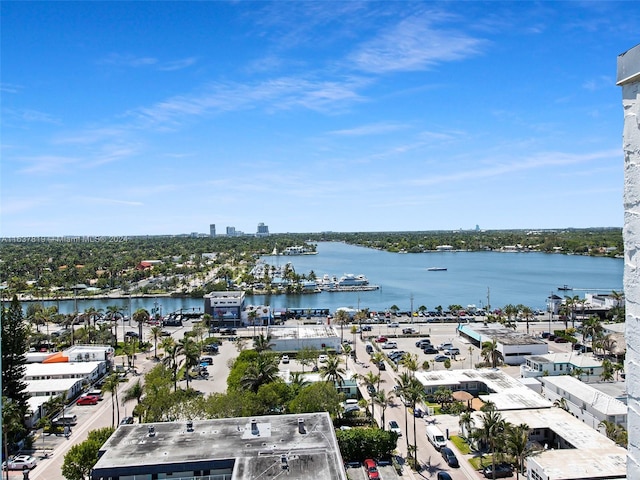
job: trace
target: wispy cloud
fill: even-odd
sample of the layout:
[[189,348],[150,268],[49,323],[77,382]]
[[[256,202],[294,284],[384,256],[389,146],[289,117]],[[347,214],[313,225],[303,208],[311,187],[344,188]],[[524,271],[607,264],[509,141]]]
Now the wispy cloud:
[[158,59],[151,57],[137,56],[130,54],[125,54],[111,53],[106,57],[98,61],[98,64],[108,65],[112,65],[120,67],[132,67],[136,68],[158,64]]
[[375,123],[377,124],[363,125],[355,128],[332,131],[328,134],[342,136],[365,136],[383,134],[405,129],[409,126],[406,125],[389,123],[388,124],[382,123]]
[[71,156],[41,155],[39,156],[34,156],[18,158],[16,160],[26,164],[29,166],[18,170],[19,173],[26,174],[42,174],[59,173],[65,169],[70,165],[79,163],[81,159]]
[[16,93],[20,92],[23,88],[23,86],[6,83],[0,83],[0,92],[7,93]]
[[425,16],[405,19],[389,30],[381,34],[376,38],[363,44],[349,57],[355,68],[368,72],[377,73],[385,73],[397,71],[421,71],[440,63],[454,61],[480,54],[487,41],[478,38],[474,38],[461,31],[440,29],[433,27],[432,20]]
[[45,123],[57,125],[61,124],[60,120],[47,113],[31,109],[22,109],[20,110],[8,108],[3,110],[4,122],[8,119],[18,120],[24,122],[30,123],[32,122]]
[[187,58],[181,59],[173,61],[166,62],[162,64],[158,65],[158,70],[165,71],[174,71],[183,69],[195,64],[197,61],[197,57],[189,57]]
[[112,53],[100,60],[96,63],[103,65],[110,65],[120,67],[140,68],[143,67],[153,67],[161,71],[174,71],[183,69],[195,64],[197,61],[197,57],[187,57],[182,59],[163,61],[157,58],[148,56],[138,56],[130,54],[124,54]]
[[611,86],[615,84],[615,80],[611,77],[602,75],[588,80],[584,82],[582,86],[583,88],[592,92],[603,89],[607,88],[611,88]]
[[144,204],[143,202],[135,201],[130,201],[119,199],[108,198],[96,197],[79,197],[79,199],[89,203],[95,204],[110,205],[138,206],[143,206]]

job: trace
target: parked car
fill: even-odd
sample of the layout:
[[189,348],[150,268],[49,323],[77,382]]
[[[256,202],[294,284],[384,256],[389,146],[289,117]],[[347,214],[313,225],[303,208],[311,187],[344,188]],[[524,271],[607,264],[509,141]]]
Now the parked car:
[[120,425],[126,425],[133,424],[134,422],[134,418],[131,416],[126,416],[121,420]]
[[391,420],[390,422],[389,420],[389,430],[398,434],[399,437],[403,436],[402,435],[402,431],[398,424],[395,420]]
[[448,349],[453,348],[453,344],[449,342],[444,342],[446,343],[441,343],[438,347],[439,350],[444,350]]
[[441,454],[446,463],[451,467],[455,468],[459,468],[459,463],[457,458],[454,453],[453,450],[448,447],[445,447],[441,448]]
[[31,469],[35,467],[37,463],[37,459],[35,457],[28,455],[17,455],[16,457],[10,458],[8,462],[6,461],[2,463],[3,470],[27,470]]
[[287,364],[291,361],[290,360],[289,356],[285,354],[285,355],[282,356],[281,360],[283,364]]
[[328,359],[328,356],[324,354],[322,354],[318,356],[318,362],[322,363],[326,363]]
[[388,327],[393,328],[397,328],[399,327],[399,323],[397,322],[390,322],[388,325]]
[[376,390],[374,386],[370,384],[368,385],[367,386],[367,390],[370,395],[374,395],[376,392]]
[[416,341],[415,346],[419,348],[423,348],[431,345],[431,341],[428,339],[423,339]]
[[213,358],[211,357],[205,356],[207,357],[201,357],[200,360],[200,364],[212,365],[213,363]]
[[423,348],[423,353],[428,354],[436,354],[439,352],[435,347],[431,346],[427,346]]
[[437,476],[436,480],[452,480],[452,478],[449,473],[443,471],[439,471],[437,474]]
[[450,360],[450,359],[447,355],[441,354],[437,354],[439,355],[435,355],[434,360],[436,362],[445,362],[446,360]]
[[91,395],[83,395],[76,401],[76,405],[95,405],[99,402],[99,397]]
[[133,331],[129,331],[125,333],[125,336],[128,337],[135,338],[139,338],[139,334],[137,332]]
[[362,328],[363,333],[365,331],[372,331],[372,326],[370,325],[363,325]]
[[[513,474],[513,469],[511,465],[507,463],[499,463],[501,464],[496,464],[495,469],[495,478],[500,478],[511,477]],[[487,465],[482,471],[483,475],[487,478],[494,478],[493,471],[493,465]]]
[[380,477],[377,467],[376,462],[372,459],[365,459],[363,463],[367,473],[367,476],[368,480],[378,480]]
[[555,343],[568,343],[568,341],[567,339],[563,337],[557,336],[554,340]]
[[171,336],[171,332],[170,332],[166,330],[162,330],[160,333],[160,336],[164,337]]
[[386,341],[382,346],[383,349],[393,349],[397,348],[397,343],[393,341]]
[[445,354],[451,356],[459,355],[460,353],[460,352],[459,348],[455,347],[450,348],[446,349],[442,352]]
[[416,333],[416,330],[412,328],[403,328],[402,333],[405,334],[412,334]]
[[381,361],[377,363],[377,366],[379,370],[386,370],[386,365],[384,361]]
[[219,346],[216,344],[209,344],[204,346],[203,350],[208,353],[218,353],[219,351]]
[[384,343],[388,341],[388,338],[384,336],[380,336],[375,339],[375,341],[378,343]]

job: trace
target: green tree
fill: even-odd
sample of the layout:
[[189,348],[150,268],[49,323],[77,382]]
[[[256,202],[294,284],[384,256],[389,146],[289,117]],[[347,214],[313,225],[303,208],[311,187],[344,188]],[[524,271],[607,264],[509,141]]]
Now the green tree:
[[108,376],[103,386],[103,390],[111,393],[112,405],[112,426],[115,427],[116,425],[116,409],[117,411],[117,422],[119,425],[120,419],[120,413],[119,408],[118,399],[119,377],[116,373],[115,373]]
[[14,402],[20,413],[20,418],[23,418],[27,411],[29,394],[26,390],[26,384],[24,378],[26,359],[25,353],[28,349],[27,336],[27,329],[23,318],[22,307],[16,296],[14,296],[8,308],[3,307],[1,311],[2,351],[2,396],[7,398]]
[[133,313],[132,318],[138,325],[138,332],[139,336],[138,338],[139,348],[141,348],[143,340],[142,327],[144,323],[148,322],[150,318],[150,314],[146,309],[140,308]]
[[299,394],[289,402],[288,411],[292,413],[305,413],[326,411],[332,416],[336,417],[341,402],[339,394],[334,386],[326,382],[317,382],[301,390]]
[[189,372],[191,368],[197,365],[200,357],[200,348],[192,337],[186,337],[178,341],[177,348],[177,353],[180,355],[184,355],[185,359],[184,365],[187,390],[189,387],[190,374]]
[[335,385],[335,384],[342,385],[343,381],[343,377],[346,373],[345,369],[341,365],[340,358],[336,355],[330,355],[328,358],[326,363],[320,367],[320,374],[324,380],[325,379]]
[[489,446],[492,457],[492,469],[495,479],[496,452],[499,446],[505,447],[504,436],[507,423],[502,417],[500,413],[494,409],[491,409],[482,413],[482,426],[477,431],[478,433],[477,438],[481,440],[484,444]]
[[497,364],[503,360],[502,353],[498,349],[498,344],[496,338],[490,341],[483,342],[482,347],[481,355],[485,361],[491,363],[492,368],[496,368]]
[[259,353],[266,352],[264,351],[269,351],[273,348],[274,344],[271,343],[271,336],[261,334],[253,339],[254,343],[254,350]]
[[152,338],[154,342],[154,358],[158,360],[157,349],[157,345],[158,341],[162,336],[162,328],[158,326],[153,326],[150,331]]
[[122,399],[122,403],[123,405],[129,401],[136,400],[136,405],[133,410],[135,416],[138,409],[138,406],[144,394],[144,388],[139,379],[132,385],[126,390]]
[[68,480],[85,480],[90,477],[90,473],[98,458],[98,451],[114,431],[114,427],[106,427],[101,429],[90,431],[87,440],[71,447],[65,456],[62,471],[63,476]]
[[518,480],[520,472],[524,473],[524,462],[527,457],[531,455],[534,451],[529,442],[529,427],[525,424],[521,424],[516,426],[506,423],[506,448],[507,452],[514,456],[517,462],[518,467],[516,470]]
[[243,376],[240,381],[241,387],[252,392],[257,392],[260,386],[272,382],[277,378],[279,370],[278,360],[275,356],[269,355],[259,355],[254,361],[250,363]]

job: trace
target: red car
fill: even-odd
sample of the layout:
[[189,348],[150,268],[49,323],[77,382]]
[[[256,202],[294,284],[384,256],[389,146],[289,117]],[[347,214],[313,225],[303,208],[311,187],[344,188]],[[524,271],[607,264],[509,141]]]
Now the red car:
[[384,336],[378,336],[375,341],[378,343],[383,343],[388,341],[388,338]]
[[363,464],[367,472],[367,478],[370,480],[377,480],[380,478],[376,463],[373,459],[368,459],[364,460]]
[[91,395],[84,395],[79,398],[76,403],[78,405],[95,405],[98,403],[99,399],[97,396]]

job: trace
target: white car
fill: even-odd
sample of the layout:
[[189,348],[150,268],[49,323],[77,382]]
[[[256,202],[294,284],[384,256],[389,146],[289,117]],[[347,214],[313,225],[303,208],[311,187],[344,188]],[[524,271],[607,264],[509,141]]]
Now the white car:
[[328,356],[324,354],[322,354],[318,356],[318,361],[321,363],[326,363],[328,359]]
[[394,349],[398,348],[397,345],[397,343],[392,341],[386,341],[382,346],[383,349]]
[[388,327],[393,328],[397,328],[399,327],[399,323],[397,322],[392,322],[388,324]]
[[283,364],[287,364],[291,361],[290,360],[289,356],[285,354],[286,355],[283,355],[281,360]]
[[17,455],[16,457],[10,458],[8,462],[2,462],[3,470],[26,470],[31,469],[35,467],[37,463],[37,459],[35,457],[27,455]]
[[402,436],[402,432],[398,424],[395,420],[391,420],[390,422],[389,420],[389,430],[398,434],[399,438],[400,437]]

